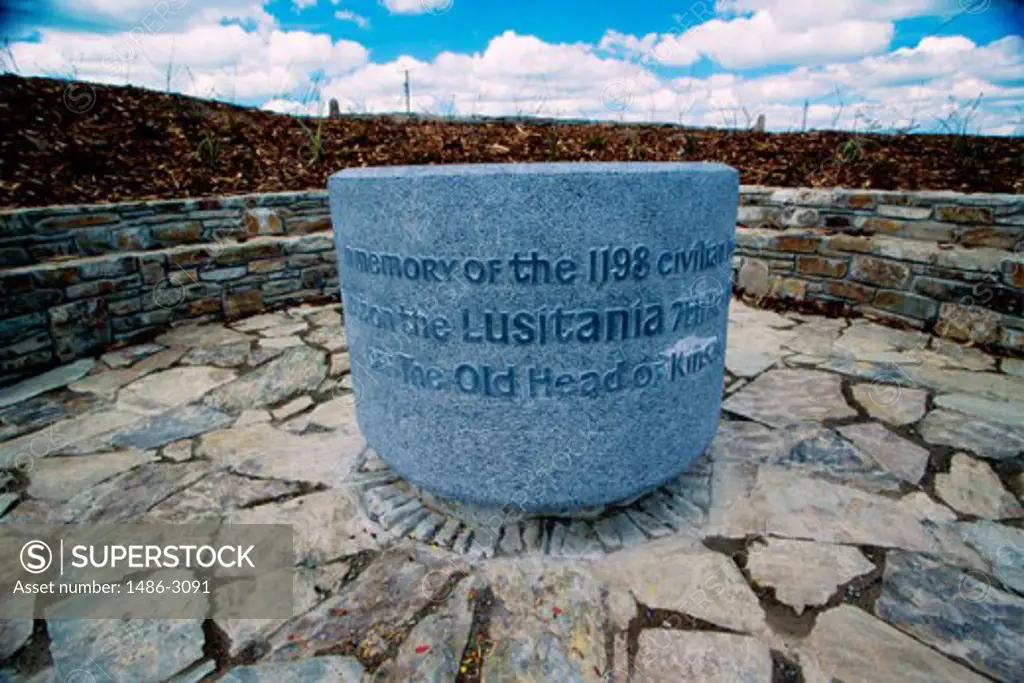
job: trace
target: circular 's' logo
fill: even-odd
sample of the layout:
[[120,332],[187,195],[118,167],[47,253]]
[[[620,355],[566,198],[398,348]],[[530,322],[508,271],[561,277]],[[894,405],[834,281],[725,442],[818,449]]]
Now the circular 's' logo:
[[35,574],[39,574],[47,570],[52,563],[52,552],[47,544],[38,540],[28,541],[22,548],[20,555],[20,560],[24,569],[30,573]]

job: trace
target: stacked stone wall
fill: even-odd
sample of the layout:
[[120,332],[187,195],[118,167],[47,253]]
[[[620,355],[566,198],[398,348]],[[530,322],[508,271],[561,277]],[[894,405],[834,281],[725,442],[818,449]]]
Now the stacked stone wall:
[[884,321],[931,331],[948,338],[1021,352],[1024,344],[1024,196],[943,192],[861,191],[743,187],[738,215],[737,248],[734,258],[737,290],[755,298],[827,303]]
[[[141,341],[180,321],[239,317],[266,309],[338,298],[338,280],[327,197],[325,192],[294,192],[214,198],[12,210],[0,213],[0,384],[113,346]],[[979,343],[1020,353],[1024,344],[1024,196],[927,192],[896,192],[769,188],[746,186],[741,189],[734,268],[737,290],[753,298],[825,303],[887,321],[931,331],[959,341]]]

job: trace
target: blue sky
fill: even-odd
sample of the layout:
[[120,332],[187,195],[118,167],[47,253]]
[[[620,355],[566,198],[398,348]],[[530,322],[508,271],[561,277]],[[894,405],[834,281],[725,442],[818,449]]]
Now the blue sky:
[[522,114],[734,126],[764,112],[770,129],[861,128],[936,130],[951,113],[963,115],[972,100],[982,96],[970,126],[983,134],[1024,134],[1024,48],[1020,3],[985,0],[727,0],[601,2],[524,0],[127,0],[50,0],[50,5],[6,30],[13,42],[4,65],[22,74],[73,77],[105,83],[128,83],[283,111],[318,114],[332,96],[351,112],[403,110],[402,73],[410,70],[415,111],[461,115]]

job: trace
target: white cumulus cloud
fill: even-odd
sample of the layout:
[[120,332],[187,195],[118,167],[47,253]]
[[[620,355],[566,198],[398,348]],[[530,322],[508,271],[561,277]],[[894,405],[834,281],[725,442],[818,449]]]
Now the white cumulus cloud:
[[383,0],[384,5],[392,14],[412,14],[435,13],[444,13],[450,10],[454,4],[454,0]]
[[362,29],[369,28],[370,24],[368,19],[354,12],[346,10],[340,10],[335,12],[334,17],[340,21],[345,21],[354,23],[358,27]]

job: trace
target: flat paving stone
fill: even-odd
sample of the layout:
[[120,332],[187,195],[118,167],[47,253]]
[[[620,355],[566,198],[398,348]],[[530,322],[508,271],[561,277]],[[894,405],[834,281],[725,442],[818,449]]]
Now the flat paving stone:
[[50,650],[53,655],[55,676],[62,681],[93,681],[110,680],[111,672],[116,672],[118,680],[135,681],[153,681],[166,679],[202,658],[205,639],[201,620],[133,619],[106,619],[96,620],[51,618],[47,620],[47,628],[50,638]]
[[[0,619],[0,658],[7,659],[16,653],[31,637],[34,627],[34,619]],[[31,615],[33,611],[35,596],[31,594],[19,593],[11,593],[0,598],[0,608],[7,614],[20,614]]]
[[836,482],[850,484],[862,489],[877,492],[895,492],[901,490],[902,484],[899,477],[880,466],[876,460],[834,431],[812,422],[795,423],[774,431],[757,423],[723,422],[709,450],[716,461],[718,480],[722,487],[719,493],[725,493],[728,484],[722,480],[729,478],[731,468],[752,473],[752,466],[762,466],[808,473]]
[[601,597],[601,584],[583,568],[540,559],[512,561],[494,561],[486,566],[486,578],[496,599],[490,614],[489,634],[494,646],[484,659],[480,680],[494,681],[505,680],[601,681],[605,658],[604,636],[599,626],[608,619]]
[[49,393],[0,409],[0,442],[7,441],[31,432],[37,431],[60,420],[74,417],[97,407],[103,401],[92,395],[80,394],[64,390]]
[[424,587],[435,585],[431,578],[441,574],[450,576],[466,570],[465,565],[421,548],[404,545],[388,550],[375,557],[356,579],[344,587],[340,594],[323,602],[310,612],[296,619],[271,637],[269,661],[305,659],[335,648],[358,649],[361,658],[383,660],[389,650],[400,643],[405,634],[402,629],[419,612],[442,596]]
[[639,645],[634,668],[640,681],[700,681],[706,683],[770,683],[773,679],[773,662],[770,647],[751,637],[724,633],[652,629],[641,631],[638,641]]
[[133,412],[117,409],[99,408],[68,419],[55,422],[40,430],[0,443],[0,465],[13,468],[19,467],[28,459],[38,459],[68,453],[88,453],[103,450],[102,445],[98,448],[90,448],[90,442],[94,442],[104,436],[145,418]]
[[343,395],[321,404],[316,407],[309,415],[309,423],[327,429],[343,429],[357,434],[358,430],[355,414],[355,403],[351,395]]
[[730,396],[723,404],[723,409],[763,423],[773,427],[782,427],[795,422],[854,417],[857,413],[846,402],[842,395],[840,379],[833,374],[810,370],[788,369],[777,369],[760,376],[749,385]]
[[928,520],[941,524],[957,520],[957,514],[945,506],[935,501],[926,493],[922,491],[916,491],[901,498],[899,502],[910,514],[921,520]]
[[999,423],[1013,427],[1024,428],[1024,402],[1009,402],[993,400],[967,394],[944,394],[935,397],[934,402],[936,407],[943,408],[978,417],[987,421]]
[[236,344],[249,342],[252,337],[219,324],[208,323],[200,325],[182,325],[157,337],[155,342],[166,347],[191,348],[203,348]]
[[409,681],[454,681],[459,674],[463,653],[466,648],[473,622],[475,600],[480,594],[481,585],[468,578],[460,581],[435,612],[427,616],[412,629],[393,660],[386,661],[375,673],[372,680],[381,683],[403,683]]
[[308,313],[300,313],[308,322],[317,327],[326,327],[342,324],[342,316],[340,304],[332,304]]
[[311,659],[307,659],[290,662],[265,662],[247,666],[242,666],[232,669],[220,680],[224,683],[278,683],[282,681],[299,681],[341,683],[359,683],[363,680],[364,668],[355,657],[322,656]]
[[300,484],[269,479],[254,479],[221,470],[205,476],[151,508],[145,515],[145,523],[197,524],[217,521],[233,511],[279,500],[283,498],[300,494],[303,490]]
[[250,409],[242,412],[235,421],[233,426],[239,427],[266,422],[270,422],[272,418],[269,411],[260,409]]
[[838,431],[857,446],[862,452],[866,453],[886,469],[910,484],[917,484],[925,474],[929,459],[929,451],[899,436],[879,423],[872,423],[848,425],[839,427]]
[[806,607],[825,604],[840,586],[875,569],[875,565],[854,547],[804,541],[772,538],[767,543],[748,547],[747,571],[756,585],[773,588],[777,599],[794,608],[797,614],[802,614]]
[[730,300],[728,317],[731,325],[737,325],[755,328],[762,327],[778,329],[787,329],[795,327],[797,323],[783,315],[771,310],[753,307],[737,299]]
[[976,348],[964,346],[951,341],[940,338],[933,338],[931,345],[932,349],[936,355],[940,357],[939,361],[950,367],[957,367],[977,371],[994,370],[996,359]]
[[988,680],[965,667],[943,656],[931,648],[858,608],[850,605],[840,605],[819,615],[811,632],[800,648],[806,681],[845,681],[851,683],[983,683]]
[[938,553],[942,547],[928,526],[896,501],[888,497],[847,486],[819,480],[794,472],[763,468],[758,472],[755,486],[747,498],[738,498],[727,510],[723,527],[717,532],[732,538],[761,534],[831,543],[880,546]]
[[971,451],[981,457],[993,460],[1003,460],[1015,457],[1024,451],[1024,427],[1015,427],[985,420],[960,412],[940,409],[931,411],[920,426],[920,432],[923,439],[929,443],[939,445],[947,445],[957,448]]
[[340,376],[351,371],[351,359],[348,352],[340,353],[332,354],[330,358],[330,363],[329,376],[334,377]]
[[375,550],[381,547],[384,534],[382,530],[363,516],[353,492],[343,489],[313,493],[279,503],[271,503],[229,512],[225,517],[225,524],[292,524],[296,564],[312,561],[321,564],[352,555],[363,550]]
[[153,354],[163,350],[163,346],[156,344],[139,344],[103,354],[99,359],[112,369],[122,369],[130,366],[139,360]]
[[[5,493],[0,495],[0,516],[2,516],[8,512],[21,498],[20,494],[14,493]],[[4,487],[6,488],[6,483]]]
[[796,353],[819,362],[833,352],[835,343],[839,336],[841,330],[837,328],[823,328],[804,325],[793,329],[791,337],[783,343],[783,347],[786,351]]
[[182,358],[180,362],[184,365],[214,366],[220,368],[235,368],[243,366],[251,359],[251,349],[249,341],[240,343],[218,346],[194,348],[189,351]]
[[262,337],[268,338],[294,336],[299,335],[308,330],[309,326],[305,321],[299,320],[300,321],[291,320],[280,325],[261,328],[257,333]]
[[853,386],[853,397],[868,413],[872,418],[897,426],[913,424],[925,416],[928,391],[921,389],[917,389],[894,385],[862,383]]
[[930,337],[925,333],[909,330],[901,330],[876,324],[863,319],[855,319],[850,321],[850,325],[841,333],[840,342],[848,347],[855,347],[859,344],[866,346],[877,346],[890,347],[897,350],[917,350],[926,348]]
[[294,321],[291,317],[279,312],[255,315],[233,323],[229,326],[233,329],[240,332],[254,332],[265,329],[285,325]]
[[1017,377],[1024,378],[1024,360],[1020,359],[1005,358],[1000,361],[1002,372]]
[[35,498],[59,502],[67,501],[79,493],[110,477],[138,466],[156,460],[155,451],[123,451],[82,456],[58,457],[37,460],[30,474],[31,480],[27,492]]
[[25,401],[35,396],[67,385],[85,376],[95,366],[95,360],[91,358],[85,358],[54,369],[7,387],[0,387],[0,407],[4,407]]
[[313,400],[307,394],[294,399],[279,407],[270,411],[275,420],[283,420],[301,412],[313,405]]
[[304,337],[306,343],[321,347],[331,352],[336,352],[348,350],[346,330],[341,324],[319,327],[308,333]]
[[164,446],[161,451],[161,455],[166,458],[175,462],[183,462],[191,459],[193,454],[192,442],[188,439],[183,439],[171,443]]
[[742,632],[757,633],[766,630],[765,615],[755,595],[732,560],[725,555],[711,551],[691,538],[669,537],[616,553],[593,565],[594,575],[630,591],[637,602],[652,608],[682,612],[724,628]]
[[75,496],[61,508],[58,517],[64,523],[114,523],[134,521],[159,503],[208,474],[211,469],[208,463],[193,462],[176,465],[156,462],[142,465],[110,479]]
[[[294,615],[305,614],[322,602],[326,595],[335,593],[352,566],[346,562],[336,562],[314,567],[300,566],[295,569],[293,580],[292,606]],[[215,615],[213,621],[225,638],[224,646],[229,657],[236,658],[248,651],[264,652],[267,638],[289,622],[287,618],[243,619],[231,619]],[[214,591],[213,602],[219,608],[222,600],[228,604],[237,604],[238,598],[230,585],[220,586]],[[242,590],[260,590],[259,586],[242,585]]]
[[115,398],[120,388],[142,377],[171,366],[185,354],[186,350],[182,348],[169,348],[146,357],[127,368],[96,373],[68,385],[69,389],[81,393],[88,393],[111,400]]
[[180,367],[159,372],[137,380],[120,391],[118,397],[118,406],[145,415],[155,415],[198,399],[214,388],[234,379],[236,373],[227,369],[207,367]]
[[259,340],[258,345],[252,355],[251,364],[256,365],[260,364],[271,358],[278,356],[284,349],[305,345],[300,337],[296,336],[282,336],[276,337],[263,338]]
[[962,453],[956,453],[952,458],[949,472],[936,474],[934,485],[936,494],[952,508],[962,513],[986,519],[999,519],[1024,517],[1024,511],[1014,495],[1004,488],[998,476],[988,464]]
[[796,336],[798,332],[791,330],[782,331],[767,327],[757,327],[737,326],[730,331],[731,337],[726,350],[726,369],[736,377],[754,378],[777,363],[784,355],[782,347]]
[[894,551],[887,554],[882,591],[874,607],[878,616],[903,631],[944,653],[962,659],[976,669],[1000,680],[1015,680],[1024,668],[1024,653],[1020,628],[1024,620],[1024,598],[1003,591],[987,582],[984,578],[912,553]]
[[182,406],[130,426],[117,432],[110,440],[112,446],[121,448],[125,447],[147,449],[156,448],[175,441],[188,438],[230,425],[233,419],[227,414],[204,405],[195,404]]
[[259,423],[246,426],[208,432],[201,436],[196,453],[219,466],[231,467],[236,471],[250,476],[315,483],[330,486],[340,486],[350,481],[352,469],[366,445],[361,434],[338,431],[321,434],[296,435],[278,429],[267,423]]
[[914,385],[930,389],[942,393],[964,393],[1001,401],[1019,401],[1024,392],[1024,378],[1003,374],[937,367],[935,364],[924,364],[918,367],[906,366],[903,382],[912,381]]
[[231,412],[274,404],[304,392],[314,390],[327,374],[324,352],[305,346],[296,346],[284,350],[279,357],[216,389],[206,397],[205,402],[213,407]]
[[1001,583],[1008,589],[1024,596],[1024,530],[1009,526],[988,521],[958,523],[958,531],[965,542],[979,552],[990,564],[992,572]]

